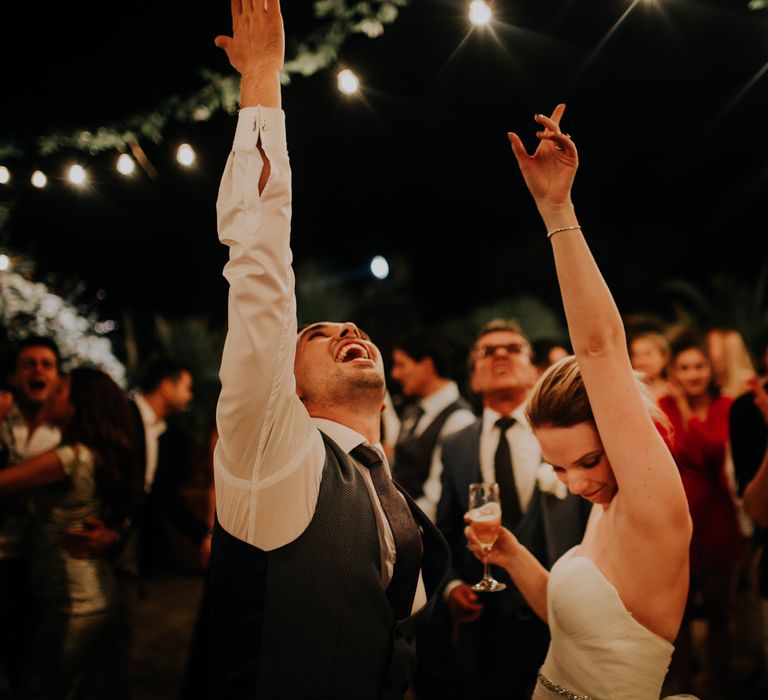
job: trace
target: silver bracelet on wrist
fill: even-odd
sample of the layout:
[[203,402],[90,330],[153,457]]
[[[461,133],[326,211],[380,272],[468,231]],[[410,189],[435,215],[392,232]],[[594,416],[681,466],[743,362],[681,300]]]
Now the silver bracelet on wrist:
[[574,225],[576,226],[571,226],[558,228],[551,231],[547,233],[547,239],[551,238],[554,234],[565,231],[572,230],[580,230],[582,226],[578,225]]

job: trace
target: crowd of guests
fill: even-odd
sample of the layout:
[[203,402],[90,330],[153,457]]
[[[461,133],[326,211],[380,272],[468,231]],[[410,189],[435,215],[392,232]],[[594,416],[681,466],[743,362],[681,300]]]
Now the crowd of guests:
[[[167,517],[200,548],[202,562],[210,555],[210,524],[193,511],[179,489],[192,463],[192,444],[166,420],[184,411],[192,398],[192,376],[186,368],[166,358],[151,363],[131,398],[100,370],[82,366],[62,376],[60,353],[51,338],[30,337],[18,345],[14,365],[0,396],[0,659],[7,682],[19,698],[132,697],[130,664],[136,603],[158,563],[161,521]],[[494,575],[508,584],[508,591],[485,597],[470,588],[481,577],[481,564],[467,549],[463,532],[469,482],[494,480],[502,486],[503,522],[547,569],[582,538],[589,513],[589,502],[567,493],[543,459],[524,412],[532,385],[545,369],[569,356],[569,346],[546,339],[531,344],[515,321],[496,320],[481,328],[469,353],[467,398],[462,397],[444,343],[436,334],[422,331],[402,335],[395,342],[389,371],[393,389],[404,400],[398,416],[388,400],[391,465],[394,477],[437,525],[452,549],[452,566],[446,587],[418,647],[419,665],[414,691],[418,698],[472,698],[504,685],[511,697],[529,697],[548,644],[548,631],[501,569]],[[696,668],[707,667],[716,697],[729,697],[734,596],[739,582],[747,581],[750,563],[759,562],[759,595],[768,598],[768,564],[762,552],[767,507],[764,501],[768,412],[768,399],[739,334],[718,328],[706,334],[641,332],[629,335],[630,358],[666,417],[658,425],[679,467],[693,522],[689,602],[668,681],[690,689]],[[692,621],[706,620],[706,657],[697,658],[691,636]],[[195,644],[204,643],[208,628],[200,620]],[[759,361],[763,372],[768,366],[768,343]],[[515,658],[514,675],[503,660]]]
[[[167,517],[199,547],[204,563],[210,552],[211,523],[192,510],[179,489],[192,464],[192,444],[166,421],[185,410],[192,398],[192,375],[182,366],[165,358],[149,364],[137,390],[128,395],[100,370],[83,366],[62,375],[60,353],[51,338],[30,337],[19,344],[13,368],[0,393],[0,658],[8,685],[19,698],[132,697],[130,665],[136,605],[158,563],[161,521]],[[463,531],[469,482],[494,481],[501,485],[503,522],[546,568],[583,538],[590,503],[568,492],[545,462],[524,413],[531,388],[545,369],[569,356],[569,346],[546,339],[531,344],[515,321],[497,319],[480,329],[468,355],[468,398],[462,396],[444,344],[436,333],[418,331],[397,338],[389,367],[393,389],[404,401],[397,415],[388,400],[387,430],[393,476],[436,524],[452,549],[451,573],[418,648],[419,664],[414,691],[419,700],[479,697],[503,686],[511,698],[529,697],[548,645],[548,631],[502,569],[494,573],[508,590],[494,595],[477,594],[471,587],[483,573],[481,564],[467,549]],[[768,612],[768,563],[762,549],[768,510],[765,499],[768,396],[739,334],[717,328],[705,334],[646,331],[629,335],[630,358],[666,418],[657,423],[679,467],[693,522],[690,596],[668,682],[689,689],[697,668],[707,667],[716,697],[728,697],[731,686],[733,607],[737,585],[748,580],[748,567],[757,561],[763,614]],[[693,620],[706,621],[706,657],[697,658],[690,634]],[[194,645],[206,644],[206,620],[199,620]],[[758,360],[764,373],[768,367],[768,343]]]
[[28,337],[18,345],[10,374],[0,396],[0,592],[0,672],[15,698],[77,698],[132,697],[132,658],[137,600],[147,592],[147,582],[157,569],[163,520],[169,519],[199,546],[203,562],[209,553],[211,524],[194,511],[180,490],[192,465],[193,444],[169,419],[185,410],[192,398],[192,377],[188,369],[164,357],[149,363],[139,387],[128,395],[102,370],[80,366],[63,375],[59,350],[52,338]]

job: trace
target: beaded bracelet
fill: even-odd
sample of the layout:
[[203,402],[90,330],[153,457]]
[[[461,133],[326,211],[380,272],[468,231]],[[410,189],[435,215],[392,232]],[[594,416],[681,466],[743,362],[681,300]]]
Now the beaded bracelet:
[[572,230],[580,230],[582,226],[578,225],[574,225],[576,226],[571,226],[559,228],[547,233],[547,238],[551,238],[554,234],[565,231]]

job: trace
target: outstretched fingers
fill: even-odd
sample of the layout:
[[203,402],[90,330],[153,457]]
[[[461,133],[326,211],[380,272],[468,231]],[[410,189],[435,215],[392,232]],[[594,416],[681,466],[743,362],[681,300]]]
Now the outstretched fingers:
[[507,135],[513,152],[518,162],[521,163],[531,158],[520,138],[515,132],[508,132]]

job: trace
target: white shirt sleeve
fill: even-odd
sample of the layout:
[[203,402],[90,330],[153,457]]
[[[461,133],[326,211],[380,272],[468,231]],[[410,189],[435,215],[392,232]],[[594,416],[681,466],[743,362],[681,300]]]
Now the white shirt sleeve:
[[[298,537],[310,522],[316,506],[325,453],[322,440],[296,394],[293,370],[296,339],[296,306],[290,245],[291,175],[286,141],[284,113],[278,109],[255,107],[240,111],[233,149],[228,158],[220,186],[217,207],[219,240],[229,247],[229,260],[223,271],[229,285],[228,331],[220,369],[221,389],[217,410],[218,443],[213,457],[218,518],[225,531],[266,551],[279,547]],[[270,163],[270,176],[261,196],[257,189],[264,163],[257,147],[259,141]]]

